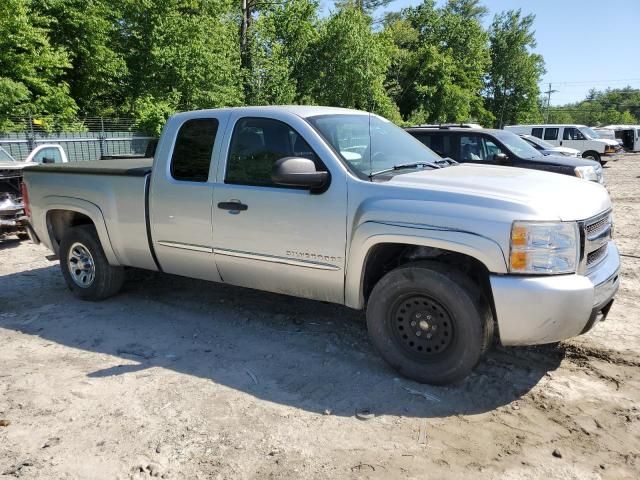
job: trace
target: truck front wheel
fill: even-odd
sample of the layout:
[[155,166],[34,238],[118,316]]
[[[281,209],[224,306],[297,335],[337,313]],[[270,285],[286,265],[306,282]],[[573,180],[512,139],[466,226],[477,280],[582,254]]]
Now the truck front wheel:
[[119,291],[124,281],[124,267],[113,266],[109,264],[95,229],[92,225],[81,225],[69,229],[63,237],[60,243],[60,264],[64,279],[68,287],[76,297],[84,300],[97,301],[110,297]]
[[603,162],[599,153],[595,151],[585,151],[582,156],[583,158],[595,161],[601,163],[603,166],[606,162],[607,161]]
[[490,310],[485,304],[479,290],[465,274],[447,265],[434,262],[419,262],[400,267],[386,274],[376,285],[370,295],[367,310],[367,325],[371,340],[384,359],[402,375],[418,382],[442,385],[461,380],[469,374],[492,343],[493,331],[493,321]]

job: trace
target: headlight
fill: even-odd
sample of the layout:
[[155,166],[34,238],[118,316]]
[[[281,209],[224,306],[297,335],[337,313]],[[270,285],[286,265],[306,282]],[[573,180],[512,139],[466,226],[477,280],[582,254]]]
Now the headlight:
[[577,222],[525,222],[517,221],[512,224],[511,236],[509,269],[510,273],[527,274],[552,274],[575,273],[578,262],[578,245],[579,235]]
[[583,178],[583,179],[591,181],[599,181],[599,177],[595,167],[591,166],[579,166],[575,167],[574,171],[577,177]]

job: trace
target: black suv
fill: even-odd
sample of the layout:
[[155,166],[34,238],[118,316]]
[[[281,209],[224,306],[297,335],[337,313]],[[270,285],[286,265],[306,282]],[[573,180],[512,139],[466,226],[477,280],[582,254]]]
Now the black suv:
[[460,126],[421,126],[406,128],[408,132],[440,156],[450,158],[461,163],[478,163],[509,166],[547,171],[575,176],[596,182],[603,183],[602,167],[598,162],[581,158],[575,158],[558,155],[544,155],[514,133],[508,131]]

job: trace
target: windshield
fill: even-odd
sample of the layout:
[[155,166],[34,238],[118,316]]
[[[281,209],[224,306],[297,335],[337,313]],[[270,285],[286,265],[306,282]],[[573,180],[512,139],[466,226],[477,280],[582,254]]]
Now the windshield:
[[541,153],[528,143],[517,135],[511,132],[505,131],[498,131],[495,135],[512,153],[521,158],[527,158],[527,159],[543,157]]
[[523,138],[523,139],[531,144],[537,145],[542,148],[546,150],[549,150],[555,148],[553,145],[543,140],[536,137],[530,136],[526,136],[521,138]]
[[0,148],[0,161],[7,162],[15,162],[16,160],[8,153],[1,147]]
[[580,127],[579,130],[589,139],[596,139],[600,138],[598,134],[590,128],[588,127]]
[[425,162],[434,163],[442,160],[439,156],[409,134],[389,121],[376,115],[353,115],[337,114],[311,117],[307,119],[321,134],[350,166],[354,170],[365,176],[403,164]]

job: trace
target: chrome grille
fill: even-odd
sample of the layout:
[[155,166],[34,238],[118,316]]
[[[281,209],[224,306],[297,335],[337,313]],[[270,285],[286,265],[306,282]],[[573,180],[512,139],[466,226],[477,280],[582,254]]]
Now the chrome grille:
[[582,222],[583,238],[583,250],[581,266],[583,271],[594,268],[597,265],[606,257],[608,244],[611,238],[612,220],[610,211],[602,214]]
[[588,268],[602,260],[606,253],[608,247],[606,244],[591,252],[587,256],[587,261],[586,263]]
[[603,218],[599,220],[594,223],[585,225],[585,230],[587,237],[590,237],[596,235],[606,228],[610,226],[610,219],[609,214]]

